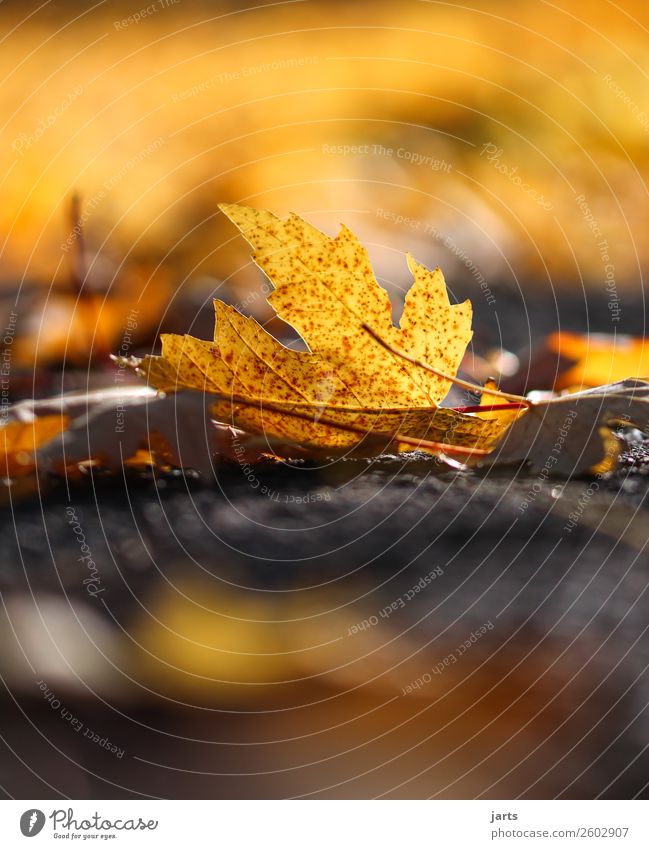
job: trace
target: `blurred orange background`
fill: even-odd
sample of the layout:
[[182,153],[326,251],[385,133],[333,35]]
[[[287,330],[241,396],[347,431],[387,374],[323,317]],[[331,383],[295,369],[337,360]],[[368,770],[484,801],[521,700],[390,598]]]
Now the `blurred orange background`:
[[[178,282],[208,274],[250,286],[245,247],[217,212],[217,201],[236,201],[304,215],[330,233],[344,220],[368,243],[382,275],[404,286],[407,272],[398,252],[410,249],[421,260],[458,274],[510,281],[521,278],[565,286],[604,287],[609,262],[619,286],[639,288],[649,249],[643,236],[649,210],[646,182],[649,134],[646,42],[649,11],[643,1],[606,4],[483,1],[467,6],[443,2],[286,2],[253,5],[158,0],[150,5],[107,3],[91,7],[62,2],[2,4],[3,44],[0,56],[3,155],[0,276],[7,281],[59,279],[68,264],[70,225],[66,212],[71,192],[79,191],[86,239],[94,251],[117,265],[143,259],[172,266]],[[602,261],[602,242],[608,242],[609,261]]]

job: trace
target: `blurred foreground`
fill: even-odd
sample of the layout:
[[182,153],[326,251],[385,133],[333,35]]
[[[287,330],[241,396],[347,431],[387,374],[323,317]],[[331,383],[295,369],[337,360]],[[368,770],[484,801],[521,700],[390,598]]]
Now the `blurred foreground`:
[[38,504],[17,506],[0,535],[4,607],[0,623],[0,671],[6,690],[0,782],[5,792],[20,798],[149,796],[203,798],[354,797],[623,798],[646,794],[647,617],[644,501],[647,465],[624,471],[588,497],[590,505],[570,534],[564,526],[590,486],[587,481],[567,483],[560,498],[551,480],[529,495],[536,477],[435,475],[432,461],[404,459],[371,463],[347,461],[316,470],[256,470],[257,490],[240,469],[221,470],[216,486],[204,490],[179,478],[145,485],[85,488]]

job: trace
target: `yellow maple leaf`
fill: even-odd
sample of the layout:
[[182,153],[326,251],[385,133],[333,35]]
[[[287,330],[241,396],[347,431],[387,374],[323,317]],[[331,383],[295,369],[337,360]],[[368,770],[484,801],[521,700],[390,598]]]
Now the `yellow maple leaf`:
[[251,318],[243,316],[233,307],[215,300],[216,323],[213,342],[184,335],[162,335],[162,356],[122,362],[143,372],[152,386],[165,392],[188,388],[218,395],[213,411],[216,417],[249,431],[325,449],[347,449],[367,439],[374,449],[395,438],[400,448],[454,446],[456,453],[489,452],[512,418],[496,413],[471,415],[438,406],[450,387],[472,334],[470,302],[451,306],[441,270],[430,271],[408,257],[414,281],[406,297],[399,328],[392,323],[390,299],[373,274],[366,250],[346,227],[332,240],[293,214],[284,222],[268,212],[230,205],[222,207],[255,248],[255,258],[275,286],[269,300],[279,315],[299,332],[309,348],[305,353],[287,349]]
[[46,415],[34,418],[33,421],[5,420],[0,427],[0,473],[9,477],[14,477],[32,472],[35,465],[35,450],[65,430],[69,422],[68,416],[59,415]]
[[254,258],[273,283],[274,289],[268,299],[281,319],[293,326],[313,351],[324,357],[360,404],[380,406],[385,403],[408,406],[437,405],[450,390],[450,381],[413,365],[393,353],[389,348],[397,349],[450,375],[455,375],[472,335],[470,302],[450,305],[443,275],[438,268],[431,272],[408,255],[408,266],[415,280],[406,297],[399,328],[393,326],[391,305],[388,295],[375,278],[367,252],[352,232],[344,226],[334,240],[293,214],[284,222],[270,212],[221,203],[220,208],[239,228],[255,250]]

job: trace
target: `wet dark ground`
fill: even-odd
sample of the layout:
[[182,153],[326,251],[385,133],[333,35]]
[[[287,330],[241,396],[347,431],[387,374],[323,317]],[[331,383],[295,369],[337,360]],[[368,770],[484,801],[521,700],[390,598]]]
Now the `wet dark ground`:
[[[239,467],[221,467],[212,485],[177,475],[155,480],[94,479],[17,501],[3,511],[0,556],[3,703],[0,784],[5,797],[387,797],[624,798],[648,795],[649,617],[647,539],[648,445],[638,433],[629,433],[621,470],[605,480],[542,481],[522,471],[444,472],[424,456],[342,461],[320,465],[256,467],[250,480]],[[645,311],[637,309],[628,332],[640,332]],[[94,564],[80,561],[80,533]],[[537,319],[553,330],[552,308]],[[582,317],[564,325],[583,330]],[[525,345],[523,326],[513,347]]]
[[[588,489],[589,481],[549,482],[529,501],[533,478],[512,480],[511,474],[437,473],[431,460],[412,460],[346,461],[320,471],[282,468],[258,473],[273,495],[259,495],[237,470],[223,470],[214,488],[180,480],[126,486],[115,483],[50,494],[45,502],[16,505],[1,534],[6,689],[0,781],[6,795],[23,797],[372,795],[645,796],[649,651],[647,647],[646,465],[631,464],[592,494],[577,526],[567,532],[568,515]],[[89,595],[67,509],[73,509],[96,564],[98,594]],[[254,639],[221,633],[223,616],[264,623]],[[67,711],[125,753],[119,757],[77,731],[60,713]],[[238,656],[222,661],[219,641]],[[206,608],[219,614],[195,627]],[[334,639],[335,650],[308,649]],[[211,653],[193,644],[211,641]]]

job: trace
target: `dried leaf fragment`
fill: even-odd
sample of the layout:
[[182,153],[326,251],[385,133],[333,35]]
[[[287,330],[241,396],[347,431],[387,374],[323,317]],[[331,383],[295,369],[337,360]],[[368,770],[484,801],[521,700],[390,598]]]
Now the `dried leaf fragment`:
[[601,473],[614,469],[617,459],[617,442],[612,431],[619,424],[631,424],[649,433],[649,382],[638,379],[629,379],[623,381],[535,403],[524,416],[514,422],[490,456],[479,461],[481,465],[490,466],[498,464],[527,462],[534,472],[546,470],[548,474],[567,478],[593,471]]

